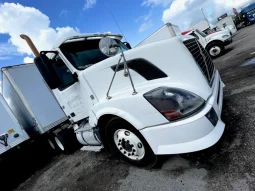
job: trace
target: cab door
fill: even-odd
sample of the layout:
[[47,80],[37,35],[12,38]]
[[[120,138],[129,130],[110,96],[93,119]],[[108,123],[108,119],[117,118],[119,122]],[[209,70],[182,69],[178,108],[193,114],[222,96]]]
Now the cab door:
[[87,86],[82,86],[76,73],[72,71],[71,70],[64,62],[63,60],[59,54],[51,56],[53,61],[51,61],[52,69],[58,78],[60,82],[59,87],[52,90],[55,96],[61,107],[67,116],[75,122],[76,122],[89,116],[89,109],[92,105],[92,101],[87,97],[89,97],[88,92]]

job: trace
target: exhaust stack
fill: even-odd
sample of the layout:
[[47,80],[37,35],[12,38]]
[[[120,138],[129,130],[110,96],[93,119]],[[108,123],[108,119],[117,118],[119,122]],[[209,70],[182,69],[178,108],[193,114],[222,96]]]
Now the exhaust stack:
[[35,57],[39,56],[40,55],[39,52],[32,41],[27,35],[23,34],[21,34],[20,37],[25,40],[32,51]]

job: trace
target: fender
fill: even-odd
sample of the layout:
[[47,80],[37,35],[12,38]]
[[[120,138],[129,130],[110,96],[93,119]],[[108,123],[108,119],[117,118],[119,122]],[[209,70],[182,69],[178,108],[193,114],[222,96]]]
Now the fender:
[[211,40],[213,41],[209,41],[205,48],[205,49],[209,48],[207,47],[213,43],[219,43],[224,44],[224,42],[220,40]]
[[90,124],[94,124],[94,125],[98,123],[98,119],[104,115],[106,115],[108,114],[117,116],[125,120],[133,126],[138,130],[143,128],[144,127],[142,123],[140,122],[133,116],[131,114],[119,109],[111,107],[107,107],[109,108],[104,108],[100,110],[98,110],[95,114],[96,117],[92,117],[92,119],[90,119]]

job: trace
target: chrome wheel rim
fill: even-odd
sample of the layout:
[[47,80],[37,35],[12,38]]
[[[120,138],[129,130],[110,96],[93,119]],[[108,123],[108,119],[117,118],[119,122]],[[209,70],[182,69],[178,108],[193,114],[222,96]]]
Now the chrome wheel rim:
[[211,48],[210,51],[210,55],[215,56],[219,55],[221,51],[221,48],[217,46],[215,46]]
[[65,150],[63,145],[59,139],[58,137],[55,137],[56,144],[57,144],[59,148],[63,151]]
[[114,141],[117,148],[124,156],[132,160],[140,160],[144,157],[145,153],[145,151],[144,146],[142,142],[135,134],[128,130],[124,129],[120,129],[114,132]]

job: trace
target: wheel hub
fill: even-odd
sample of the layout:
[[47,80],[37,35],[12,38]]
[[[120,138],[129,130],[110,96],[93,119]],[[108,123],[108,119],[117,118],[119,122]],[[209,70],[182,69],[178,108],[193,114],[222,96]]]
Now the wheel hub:
[[129,152],[131,152],[134,145],[133,144],[131,145],[128,139],[127,142],[124,138],[124,140],[122,140],[121,144],[124,149]]
[[215,46],[210,49],[210,53],[212,56],[216,56],[220,54],[221,50],[220,47],[216,46]]
[[128,130],[122,129],[118,129],[114,134],[114,141],[119,151],[128,158],[134,160],[140,160],[144,157],[145,153],[145,150],[141,141],[135,134]]

